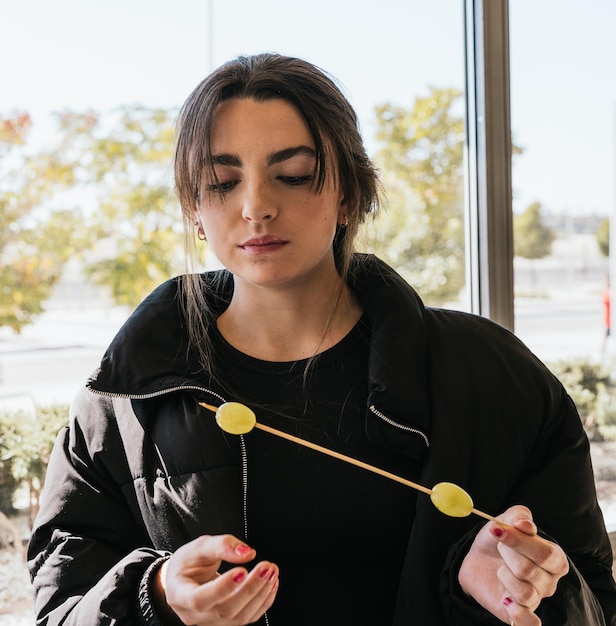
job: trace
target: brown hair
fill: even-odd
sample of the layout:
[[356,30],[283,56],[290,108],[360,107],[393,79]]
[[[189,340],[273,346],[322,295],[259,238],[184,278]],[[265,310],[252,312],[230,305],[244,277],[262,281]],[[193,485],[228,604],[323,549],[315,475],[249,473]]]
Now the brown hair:
[[[352,107],[334,80],[323,71],[305,60],[271,53],[242,56],[224,64],[203,80],[192,92],[180,110],[177,127],[174,170],[176,190],[183,210],[187,259],[193,263],[196,256],[194,213],[204,171],[213,166],[209,139],[215,111],[219,103],[236,98],[251,98],[255,100],[283,99],[294,106],[306,123],[315,145],[316,155],[315,182],[317,191],[321,189],[331,167],[337,166],[338,182],[346,199],[348,224],[338,228],[334,241],[334,255],[338,271],[344,280],[348,273],[355,238],[360,224],[378,208],[380,190],[377,172],[367,155],[359,129],[357,117]],[[208,314],[202,284],[198,276],[191,271],[181,281],[186,295],[186,312],[191,343],[198,348],[204,366],[211,371],[207,338]]]

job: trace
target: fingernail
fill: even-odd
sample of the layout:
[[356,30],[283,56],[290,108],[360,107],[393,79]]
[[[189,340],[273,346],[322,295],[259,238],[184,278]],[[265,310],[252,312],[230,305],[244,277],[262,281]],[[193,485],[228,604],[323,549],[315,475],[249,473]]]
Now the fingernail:
[[252,549],[252,548],[244,544],[238,544],[235,548],[235,553],[239,555],[240,556],[244,556],[253,550]]
[[246,573],[244,572],[238,572],[232,577],[233,582],[238,583],[242,581],[246,576]]
[[263,579],[267,577],[268,576],[270,572],[270,568],[268,567],[264,568],[259,572],[259,577]]
[[494,526],[492,529],[492,534],[498,538],[501,538],[504,534],[504,530],[500,527],[498,526]]
[[513,600],[509,597],[505,597],[503,601],[503,604],[506,606],[508,606],[512,604]]

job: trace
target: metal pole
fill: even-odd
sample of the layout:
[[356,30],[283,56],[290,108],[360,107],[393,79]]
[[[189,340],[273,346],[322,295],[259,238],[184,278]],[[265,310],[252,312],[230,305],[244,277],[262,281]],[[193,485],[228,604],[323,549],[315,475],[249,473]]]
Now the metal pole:
[[[614,322],[616,321],[616,314],[614,310],[616,303],[616,104],[614,105],[613,124],[613,190],[612,209],[609,216],[609,246],[608,275],[609,287],[608,291],[610,304],[610,334],[616,330]],[[612,341],[606,341],[609,354],[613,352]]]

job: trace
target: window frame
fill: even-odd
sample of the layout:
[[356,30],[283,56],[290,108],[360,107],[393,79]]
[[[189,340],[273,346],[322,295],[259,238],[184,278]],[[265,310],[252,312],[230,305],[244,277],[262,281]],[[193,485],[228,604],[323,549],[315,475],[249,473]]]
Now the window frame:
[[472,312],[489,318],[513,331],[514,326],[513,251],[512,179],[512,152],[510,106],[509,31],[509,13],[508,0],[464,0],[466,99],[465,196],[466,238],[466,267],[469,307]]

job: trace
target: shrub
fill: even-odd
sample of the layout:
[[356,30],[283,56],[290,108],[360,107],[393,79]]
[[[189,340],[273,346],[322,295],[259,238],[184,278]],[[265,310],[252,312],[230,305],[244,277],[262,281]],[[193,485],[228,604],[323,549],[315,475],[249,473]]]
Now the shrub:
[[57,435],[61,428],[67,424],[69,404],[53,404],[45,406],[36,406],[34,412],[24,410],[4,411],[0,412],[0,510],[10,513],[14,511],[15,492],[22,486],[26,486],[29,499],[29,515],[31,521],[38,510],[40,495],[50,454]]
[[10,459],[4,460],[0,456],[0,512],[4,512],[5,514],[9,515],[15,512],[13,500],[13,495],[21,482],[13,477]]
[[602,363],[593,362],[584,358],[557,361],[548,365],[551,370],[560,380],[576,405],[588,436],[592,440],[602,440],[606,438],[610,438],[616,425],[616,386],[612,378],[609,367]]

